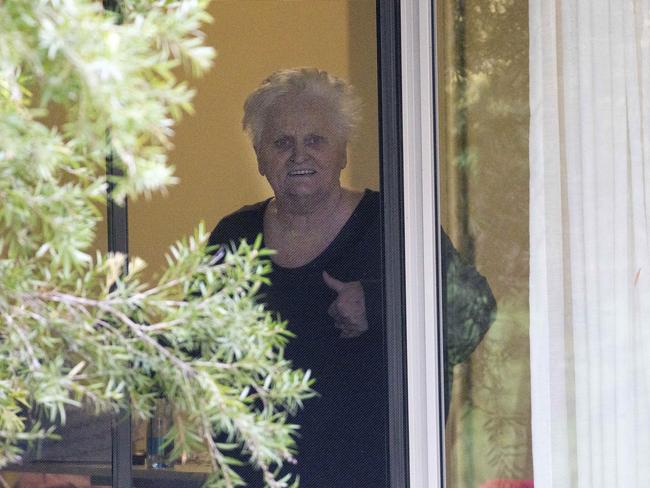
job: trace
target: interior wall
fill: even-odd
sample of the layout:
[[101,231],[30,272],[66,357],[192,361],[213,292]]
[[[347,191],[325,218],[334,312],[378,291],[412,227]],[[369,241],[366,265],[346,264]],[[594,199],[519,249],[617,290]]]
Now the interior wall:
[[163,255],[169,245],[193,230],[200,221],[204,221],[209,231],[224,216],[246,205],[272,196],[266,180],[258,174],[255,156],[247,137],[241,129],[244,99],[271,73],[282,68],[312,66],[324,69],[351,82],[362,99],[364,120],[349,148],[349,164],[342,176],[343,185],[355,188],[378,188],[378,155],[375,2],[368,0],[216,0],[209,7],[215,22],[205,27],[208,43],[216,47],[218,55],[213,69],[200,80],[189,80],[197,89],[194,115],[185,117],[178,127],[170,157],[180,181],[164,198],[158,194],[148,201],[129,202],[129,251],[149,262],[149,274],[157,271],[164,261]]

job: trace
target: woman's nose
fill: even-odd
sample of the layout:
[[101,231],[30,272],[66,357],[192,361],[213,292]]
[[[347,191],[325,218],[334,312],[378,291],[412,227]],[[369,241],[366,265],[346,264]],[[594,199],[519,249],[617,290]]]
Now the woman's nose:
[[294,150],[293,159],[294,163],[299,164],[307,160],[308,157],[306,145],[303,143],[298,143],[294,146]]

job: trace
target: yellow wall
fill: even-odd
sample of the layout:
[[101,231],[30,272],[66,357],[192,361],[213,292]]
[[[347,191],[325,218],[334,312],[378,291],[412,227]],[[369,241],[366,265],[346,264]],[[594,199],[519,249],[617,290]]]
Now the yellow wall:
[[378,170],[375,2],[368,0],[333,1],[241,0],[217,0],[210,5],[214,23],[206,27],[209,43],[217,48],[218,54],[214,68],[203,79],[191,81],[198,91],[195,101],[196,114],[185,118],[179,126],[174,141],[176,147],[169,157],[181,182],[170,190],[166,198],[157,195],[149,201],[130,202],[129,213],[130,254],[139,256],[149,263],[149,272],[157,271],[163,261],[163,255],[169,244],[190,233],[202,219],[210,230],[219,219],[243,206],[271,196],[265,179],[258,175],[255,157],[248,140],[241,128],[242,108],[246,96],[268,75],[277,69],[300,66],[315,66],[347,79],[355,86],[364,103],[364,122],[350,148],[348,169],[343,173],[343,184],[356,188],[378,188]]

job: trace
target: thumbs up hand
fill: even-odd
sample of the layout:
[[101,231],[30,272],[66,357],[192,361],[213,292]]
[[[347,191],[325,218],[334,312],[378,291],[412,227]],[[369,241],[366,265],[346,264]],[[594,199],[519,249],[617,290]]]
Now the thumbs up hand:
[[365,300],[363,287],[359,281],[347,282],[343,282],[334,278],[324,271],[323,278],[327,286],[338,294],[337,298],[333,301],[328,310],[328,314],[335,319],[335,326],[341,330],[340,338],[356,338],[368,330],[368,323],[365,310]]

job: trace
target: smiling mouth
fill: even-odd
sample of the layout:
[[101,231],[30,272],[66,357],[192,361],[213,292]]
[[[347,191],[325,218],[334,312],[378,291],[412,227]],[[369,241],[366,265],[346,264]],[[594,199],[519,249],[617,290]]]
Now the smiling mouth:
[[312,175],[316,173],[316,171],[307,169],[302,169],[300,170],[295,170],[288,172],[289,176],[307,176]]

